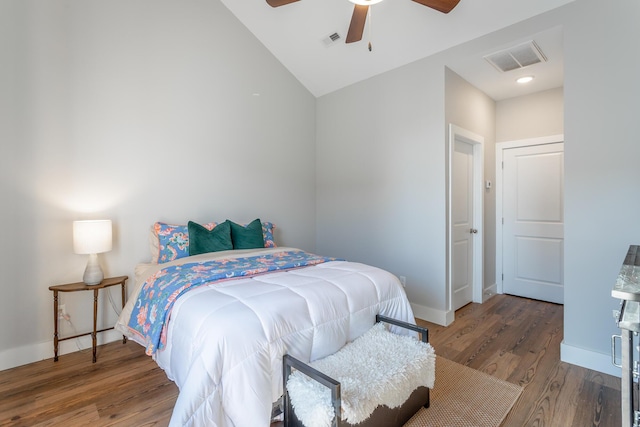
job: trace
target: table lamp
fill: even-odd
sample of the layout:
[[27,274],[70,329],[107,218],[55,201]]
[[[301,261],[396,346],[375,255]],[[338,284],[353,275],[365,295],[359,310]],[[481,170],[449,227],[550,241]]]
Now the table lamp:
[[98,260],[97,254],[112,250],[112,224],[111,220],[88,220],[84,221],[73,221],[73,232],[74,252],[78,254],[89,254],[89,259],[83,277],[83,282],[88,285],[97,285],[103,280],[104,275]]

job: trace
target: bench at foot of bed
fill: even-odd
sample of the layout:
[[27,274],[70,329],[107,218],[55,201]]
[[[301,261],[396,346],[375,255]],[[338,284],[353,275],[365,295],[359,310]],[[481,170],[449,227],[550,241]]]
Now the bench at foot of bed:
[[[373,328],[334,354],[310,364],[304,363],[290,355],[285,355],[283,359],[284,399],[284,415],[285,427],[307,426],[311,425],[333,427],[403,426],[420,408],[429,406],[429,391],[435,380],[435,354],[428,342],[428,332],[425,328],[377,315]],[[421,333],[421,341],[408,336],[394,334],[388,331],[382,322]]]

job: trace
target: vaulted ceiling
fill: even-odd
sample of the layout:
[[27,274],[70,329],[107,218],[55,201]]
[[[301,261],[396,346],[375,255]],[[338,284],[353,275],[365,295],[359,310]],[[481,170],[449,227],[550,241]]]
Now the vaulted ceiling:
[[[574,0],[463,0],[447,15],[410,0],[385,0],[370,7],[371,15],[367,20],[362,41],[348,44],[344,43],[355,4],[347,0],[302,0],[275,8],[269,6],[265,0],[221,0],[231,11],[284,65],[313,95],[319,96],[466,42],[563,5]],[[449,65],[453,70],[497,100],[515,96],[507,87],[513,86],[514,73],[499,73],[478,53]],[[539,90],[562,86],[562,34],[559,28],[532,35],[549,61],[527,67],[535,72]],[[507,49],[510,44],[522,41],[506,41],[495,50]],[[330,36],[336,34],[341,38],[331,43]],[[369,40],[373,44],[370,52],[367,47]]]

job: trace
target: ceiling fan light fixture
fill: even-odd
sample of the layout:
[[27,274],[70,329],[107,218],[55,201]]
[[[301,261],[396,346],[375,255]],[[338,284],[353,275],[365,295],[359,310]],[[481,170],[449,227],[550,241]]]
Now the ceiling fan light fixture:
[[384,0],[348,0],[352,3],[363,6],[368,6],[373,5],[379,3]]

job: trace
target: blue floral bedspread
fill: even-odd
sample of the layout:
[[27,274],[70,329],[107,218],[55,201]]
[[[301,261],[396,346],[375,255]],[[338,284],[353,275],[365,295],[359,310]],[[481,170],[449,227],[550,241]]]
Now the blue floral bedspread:
[[336,258],[323,257],[299,250],[294,251],[285,251],[257,256],[237,258],[229,258],[171,266],[159,271],[149,278],[144,284],[131,315],[128,326],[135,333],[143,338],[146,344],[146,354],[153,355],[157,350],[161,350],[166,345],[166,329],[165,321],[174,303],[180,295],[193,288],[211,283],[215,281],[250,276],[268,272],[309,266],[335,260]]

